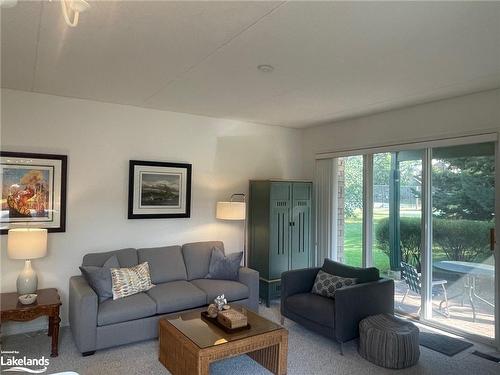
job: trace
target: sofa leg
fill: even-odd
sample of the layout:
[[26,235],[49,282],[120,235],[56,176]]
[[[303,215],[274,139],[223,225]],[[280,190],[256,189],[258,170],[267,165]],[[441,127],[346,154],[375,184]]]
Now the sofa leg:
[[281,317],[280,321],[281,325],[284,325],[285,318],[282,314]]
[[345,343],[341,342],[340,343],[340,353],[343,357],[344,354],[343,345]]
[[95,351],[86,351],[88,352],[83,352],[82,355],[84,357],[90,356],[95,354]]

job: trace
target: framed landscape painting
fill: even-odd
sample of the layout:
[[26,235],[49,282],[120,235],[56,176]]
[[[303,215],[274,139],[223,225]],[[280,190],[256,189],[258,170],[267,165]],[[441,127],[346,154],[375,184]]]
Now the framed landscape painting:
[[128,214],[128,219],[180,218],[185,218],[190,217],[191,183],[191,164],[159,162],[143,161],[131,160],[129,167],[129,191]]
[[67,156],[61,155],[6,152],[1,151],[0,156],[1,195],[0,234],[6,234],[9,229],[19,227],[29,227],[44,228],[51,232],[65,232],[66,200]]

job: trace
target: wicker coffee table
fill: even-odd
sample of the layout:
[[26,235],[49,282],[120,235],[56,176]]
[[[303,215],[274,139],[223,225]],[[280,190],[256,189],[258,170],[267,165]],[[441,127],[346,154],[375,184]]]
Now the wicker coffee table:
[[264,318],[253,312],[237,306],[231,306],[245,313],[251,328],[235,333],[227,333],[201,318],[200,311],[193,311],[169,316],[160,320],[159,325],[159,360],[173,375],[190,374],[209,374],[210,363],[223,359],[246,354],[273,373],[277,375],[284,375],[287,371],[288,332],[283,327]]

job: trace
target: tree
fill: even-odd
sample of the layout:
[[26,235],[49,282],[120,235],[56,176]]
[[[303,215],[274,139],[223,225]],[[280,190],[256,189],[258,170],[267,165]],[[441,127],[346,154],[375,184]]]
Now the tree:
[[[345,216],[350,217],[355,216],[357,210],[361,210],[363,206],[363,156],[360,155],[343,158],[344,162],[345,200]],[[384,201],[388,199],[388,185],[390,184],[391,166],[391,153],[380,153],[374,155],[373,162],[373,185],[381,187],[385,187],[385,194]],[[418,177],[421,172],[420,166],[421,162],[419,159],[400,162],[400,180],[401,186],[410,186],[417,187],[420,183]]]
[[480,220],[489,221],[493,219],[495,210],[494,205],[495,188],[494,185],[494,171],[495,165],[493,156],[484,156],[480,157],[463,157],[457,158],[441,159],[433,163],[433,172],[432,176],[433,186],[433,199],[434,215],[442,218],[457,219]]
[[363,205],[363,156],[357,156],[347,157],[343,159],[344,161],[344,212],[346,217],[354,217],[357,209],[362,209]]

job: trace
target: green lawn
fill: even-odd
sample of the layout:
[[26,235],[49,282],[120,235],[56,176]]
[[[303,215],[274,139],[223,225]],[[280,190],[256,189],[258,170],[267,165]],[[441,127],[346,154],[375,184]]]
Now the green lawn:
[[[355,217],[347,218],[345,220],[344,235],[344,258],[346,264],[360,267],[362,264],[362,218],[360,214]],[[386,273],[390,268],[389,258],[377,245],[375,238],[373,239],[373,248],[374,266],[378,268],[381,273]],[[381,209],[375,209],[373,215],[374,227],[375,229],[379,220],[388,217],[388,211]],[[438,248],[433,248],[433,262],[447,260],[446,255]],[[402,212],[402,216],[416,216],[420,215],[420,212],[412,210],[408,210]]]
[[[362,218],[349,218],[345,221],[344,244],[344,252],[345,262],[350,265],[360,267],[362,264]],[[374,264],[383,274],[389,270],[389,258],[381,249],[377,247],[376,241],[374,241],[373,250]],[[374,219],[375,227],[380,218],[375,215]]]

